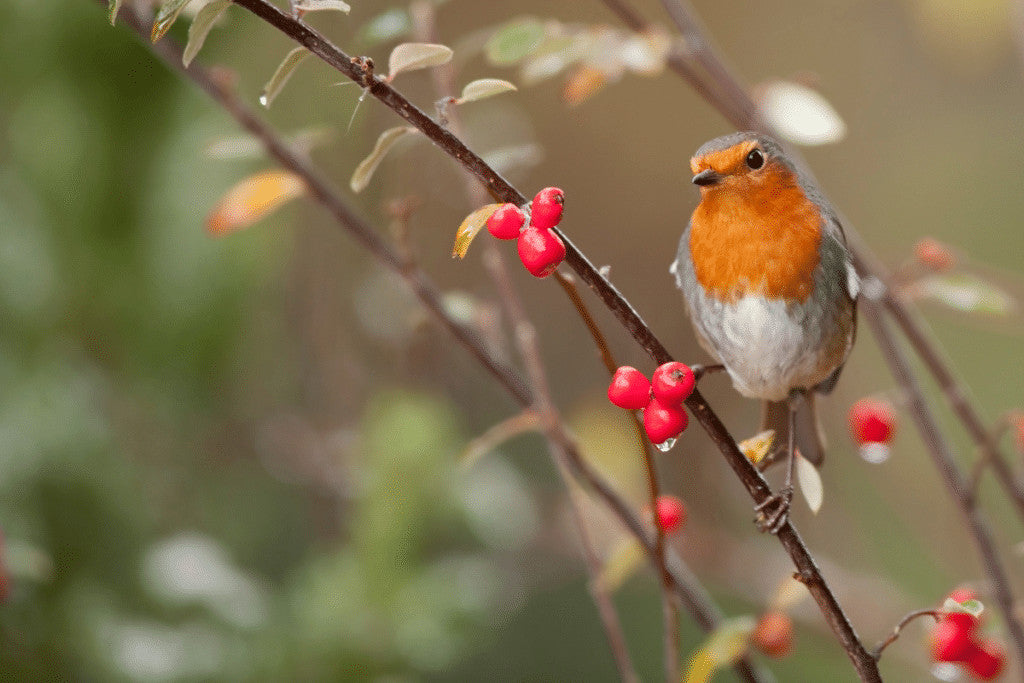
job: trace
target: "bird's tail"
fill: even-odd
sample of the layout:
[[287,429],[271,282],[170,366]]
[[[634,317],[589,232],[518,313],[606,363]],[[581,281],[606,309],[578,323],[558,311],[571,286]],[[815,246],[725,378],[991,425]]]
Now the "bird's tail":
[[[806,392],[796,411],[795,420],[795,444],[804,458],[819,468],[823,462],[825,445],[824,435],[816,414],[814,402],[814,392]],[[762,430],[771,429],[775,431],[774,450],[785,452],[789,442],[789,403],[785,401],[773,402],[763,401],[761,426]]]

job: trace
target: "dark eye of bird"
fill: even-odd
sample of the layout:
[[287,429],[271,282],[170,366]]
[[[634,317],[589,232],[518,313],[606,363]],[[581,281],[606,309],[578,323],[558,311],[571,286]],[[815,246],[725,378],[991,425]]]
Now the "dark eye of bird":
[[745,162],[749,168],[755,170],[761,168],[764,164],[765,159],[763,153],[757,149],[753,149],[746,157]]

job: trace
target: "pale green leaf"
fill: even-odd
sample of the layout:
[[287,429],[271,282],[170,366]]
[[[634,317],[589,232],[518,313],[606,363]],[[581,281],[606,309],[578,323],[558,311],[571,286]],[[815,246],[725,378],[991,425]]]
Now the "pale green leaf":
[[292,6],[296,9],[304,12],[319,11],[338,11],[348,14],[351,10],[351,6],[341,0],[299,0]]
[[516,86],[510,82],[506,80],[491,78],[485,78],[472,81],[464,87],[460,96],[456,101],[459,104],[476,101],[504,93],[517,90]]
[[410,32],[413,27],[411,18],[408,11],[404,8],[394,8],[372,18],[361,27],[358,34],[358,38],[364,45],[369,46],[395,39]]
[[796,460],[796,472],[801,492],[812,512],[817,514],[823,503],[823,483],[820,475],[814,465],[797,452],[794,456]]
[[617,590],[646,563],[646,553],[638,540],[633,537],[628,537],[621,540],[605,561],[597,578],[598,585],[607,593],[613,593]]
[[188,41],[182,55],[182,63],[187,67],[198,53],[203,45],[210,30],[214,24],[227,7],[231,4],[231,0],[214,0],[200,9],[193,20],[188,33]]
[[305,47],[296,47],[288,53],[264,88],[259,100],[264,107],[269,107],[299,65],[310,53]]
[[947,598],[944,603],[942,610],[946,612],[954,613],[961,612],[970,614],[976,617],[980,617],[984,611],[984,607],[982,603],[975,599],[966,600],[962,602],[957,602],[951,598]]
[[182,10],[191,0],[168,0],[161,5],[154,21],[151,32],[151,41],[154,43],[161,39],[171,27],[176,20]]
[[511,21],[500,28],[490,37],[485,46],[485,54],[490,63],[496,65],[511,65],[525,58],[541,46],[545,37],[545,31],[543,23],[538,18],[526,17]]
[[108,0],[108,15],[109,21],[112,26],[116,24],[117,15],[124,0]]
[[826,99],[815,91],[803,85],[786,81],[773,81],[761,86],[758,105],[764,120],[781,136],[795,143],[808,146],[828,144],[837,142],[845,136],[847,128],[845,123],[838,113]]
[[[262,142],[253,135],[222,136],[208,143],[203,151],[206,156],[213,159],[224,160],[258,159],[266,156],[266,150]],[[335,134],[332,129],[324,127],[312,127],[297,131],[286,138],[289,146],[304,153],[308,153],[314,149],[323,146],[334,139]]]
[[717,668],[736,662],[748,649],[748,640],[756,625],[756,620],[748,615],[724,620],[707,638],[691,659],[687,673],[683,680],[687,683],[707,683]]
[[769,603],[771,609],[775,611],[787,611],[809,596],[809,593],[806,585],[791,576],[786,576],[777,586],[775,591]]
[[380,163],[397,142],[407,135],[418,132],[417,128],[407,127],[395,127],[384,131],[379,137],[371,153],[357,166],[350,180],[350,188],[357,193],[365,189]]
[[957,273],[927,277],[917,283],[916,287],[920,293],[952,308],[966,312],[991,314],[1004,316],[1010,314],[1015,306],[1013,298],[1006,292],[993,284],[973,275]]
[[446,63],[451,60],[453,53],[451,49],[445,45],[426,43],[403,43],[396,46],[392,51],[389,57],[389,81],[402,72],[437,66]]
[[488,204],[474,211],[463,220],[457,231],[452,253],[452,257],[464,258],[472,242],[491,216],[503,204]]
[[543,149],[535,143],[524,144],[507,146],[492,150],[482,155],[483,160],[498,173],[505,174],[514,170],[534,166],[540,163],[543,158]]

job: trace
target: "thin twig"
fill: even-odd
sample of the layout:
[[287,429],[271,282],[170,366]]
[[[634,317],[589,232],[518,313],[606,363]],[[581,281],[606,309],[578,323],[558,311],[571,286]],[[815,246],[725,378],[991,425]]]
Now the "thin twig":
[[948,443],[940,432],[937,422],[927,405],[921,388],[911,369],[909,359],[897,343],[886,321],[882,318],[877,302],[867,299],[862,309],[893,375],[907,394],[908,406],[914,421],[951,497],[957,505],[972,537],[992,585],[993,594],[1003,613],[1007,629],[1017,651],[1019,661],[1024,661],[1024,633],[1015,613],[1011,584],[997,552],[995,544],[987,523],[970,492],[967,481],[956,463]]
[[[621,680],[625,683],[636,683],[638,678],[631,660],[626,640],[614,602],[599,580],[602,570],[602,562],[595,549],[584,519],[582,498],[572,483],[572,477],[566,459],[557,442],[549,437],[551,430],[565,430],[549,392],[547,376],[535,338],[535,330],[523,307],[518,293],[513,286],[503,259],[494,244],[488,240],[485,247],[485,263],[487,271],[500,292],[500,299],[516,331],[517,346],[527,370],[534,396],[534,405],[530,412],[540,420],[550,453],[565,487],[571,512],[580,540],[588,576],[588,589],[594,602]],[[418,41],[431,43],[438,42],[435,23],[436,13],[433,3],[422,0],[411,4],[410,11]],[[435,95],[439,100],[453,94],[455,87],[455,69],[450,62],[430,71],[435,87]],[[467,171],[463,171],[467,199],[470,206],[478,206],[484,202],[482,188]],[[458,109],[453,107],[446,114],[448,127],[455,135],[462,136],[462,124]]]
[[[314,54],[365,88],[369,93],[419,130],[483,182],[492,196],[502,201],[523,204],[526,198],[449,131],[440,126],[384,80],[374,76],[365,59],[353,59],[303,22],[294,19],[263,0],[233,0],[310,50]],[[787,520],[776,535],[784,547],[862,679],[866,681],[880,680],[876,664],[864,647],[791,521]],[[592,290],[640,345],[659,364],[672,360],[671,355],[633,307],[562,232],[556,229],[566,248],[566,262]],[[739,451],[734,440],[698,390],[686,400],[686,405],[708,434],[744,485],[756,505],[771,497],[771,490],[762,476]]]
[[[335,192],[308,160],[287,146],[278,134],[265,124],[225,86],[195,62],[187,69],[181,66],[181,49],[166,38],[156,45],[148,45],[149,27],[132,6],[123,6],[119,15],[119,22],[130,27],[151,50],[171,68],[184,74],[213,99],[246,130],[261,141],[269,155],[284,167],[303,178],[313,199],[322,205],[334,218],[338,226],[346,230],[384,266],[401,276],[430,314],[465,348],[475,356],[517,403],[527,409],[532,401],[529,391],[515,372],[492,355],[487,346],[472,330],[451,318],[442,304],[438,291],[422,271],[405,263]],[[561,432],[555,435],[557,443],[574,475],[593,491],[641,544],[646,553],[653,556],[655,544],[642,523],[622,496],[582,458],[574,441],[568,434]],[[701,629],[709,633],[722,621],[723,615],[688,567],[675,554],[669,554],[669,566],[674,589]],[[742,659],[733,666],[741,678],[751,683],[768,680],[769,676]],[[104,0],[97,0],[98,4],[105,6]]]
[[912,621],[923,616],[931,616],[938,619],[941,613],[941,610],[929,609],[923,609],[908,613],[897,623],[892,632],[886,639],[879,643],[872,652],[872,656],[877,660],[879,660],[884,649],[897,640],[899,637],[903,628]]
[[[672,589],[672,583],[665,557],[665,534],[656,514],[657,501],[660,495],[660,486],[649,442],[634,411],[629,411],[633,431],[637,439],[644,463],[649,495],[649,500],[655,523],[655,557],[662,589],[664,667],[666,683],[672,683],[679,677],[679,632],[678,615]],[[605,337],[590,312],[571,277],[556,273],[557,280],[575,307],[578,315],[584,322],[609,374],[614,375],[618,366]]]
[[[938,381],[958,417],[974,441],[990,455],[997,475],[1020,514],[1024,518],[1024,489],[1014,478],[979,417],[977,411],[966,398],[966,393],[955,379],[936,347],[910,312],[909,307],[887,287],[881,295],[886,309],[896,321],[918,355],[923,359],[928,370]],[[719,62],[714,71],[730,82],[729,91],[743,94],[741,106],[715,99],[707,99],[724,116],[739,128],[753,128],[772,133],[763,122],[758,120],[753,101],[719,60],[716,53],[702,37],[701,29],[693,23],[693,13],[669,10],[684,35],[691,35],[691,44],[697,45],[702,53],[697,60],[704,64]],[[864,244],[850,222],[844,219],[842,223],[845,227],[854,259],[861,274],[871,276],[879,283],[885,280],[884,271],[879,261]],[[1024,637],[1018,616],[1008,608],[1012,601],[999,603],[1010,628],[1019,660],[1024,664]],[[980,558],[990,578],[1001,572],[1001,568],[989,563],[996,555],[982,551]],[[787,154],[810,175],[807,165],[796,151],[787,147]],[[988,544],[976,535],[978,527],[969,526],[980,550]],[[921,408],[934,423],[934,417],[926,403]],[[623,0],[615,0],[617,14],[622,12]],[[662,0],[667,7],[671,0]],[[941,460],[940,454],[934,454],[937,460]],[[975,517],[980,514],[975,508]]]

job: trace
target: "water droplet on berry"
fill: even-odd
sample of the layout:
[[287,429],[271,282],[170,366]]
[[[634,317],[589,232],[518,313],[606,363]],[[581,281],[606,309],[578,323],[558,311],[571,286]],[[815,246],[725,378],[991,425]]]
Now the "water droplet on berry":
[[952,663],[941,662],[932,665],[930,672],[937,679],[941,681],[952,682],[958,681],[962,679],[960,667]]
[[662,442],[654,445],[661,452],[667,452],[671,450],[677,441],[677,438],[670,438]]
[[881,464],[887,461],[891,456],[891,449],[886,443],[868,442],[860,446],[859,453],[863,460],[872,464]]

